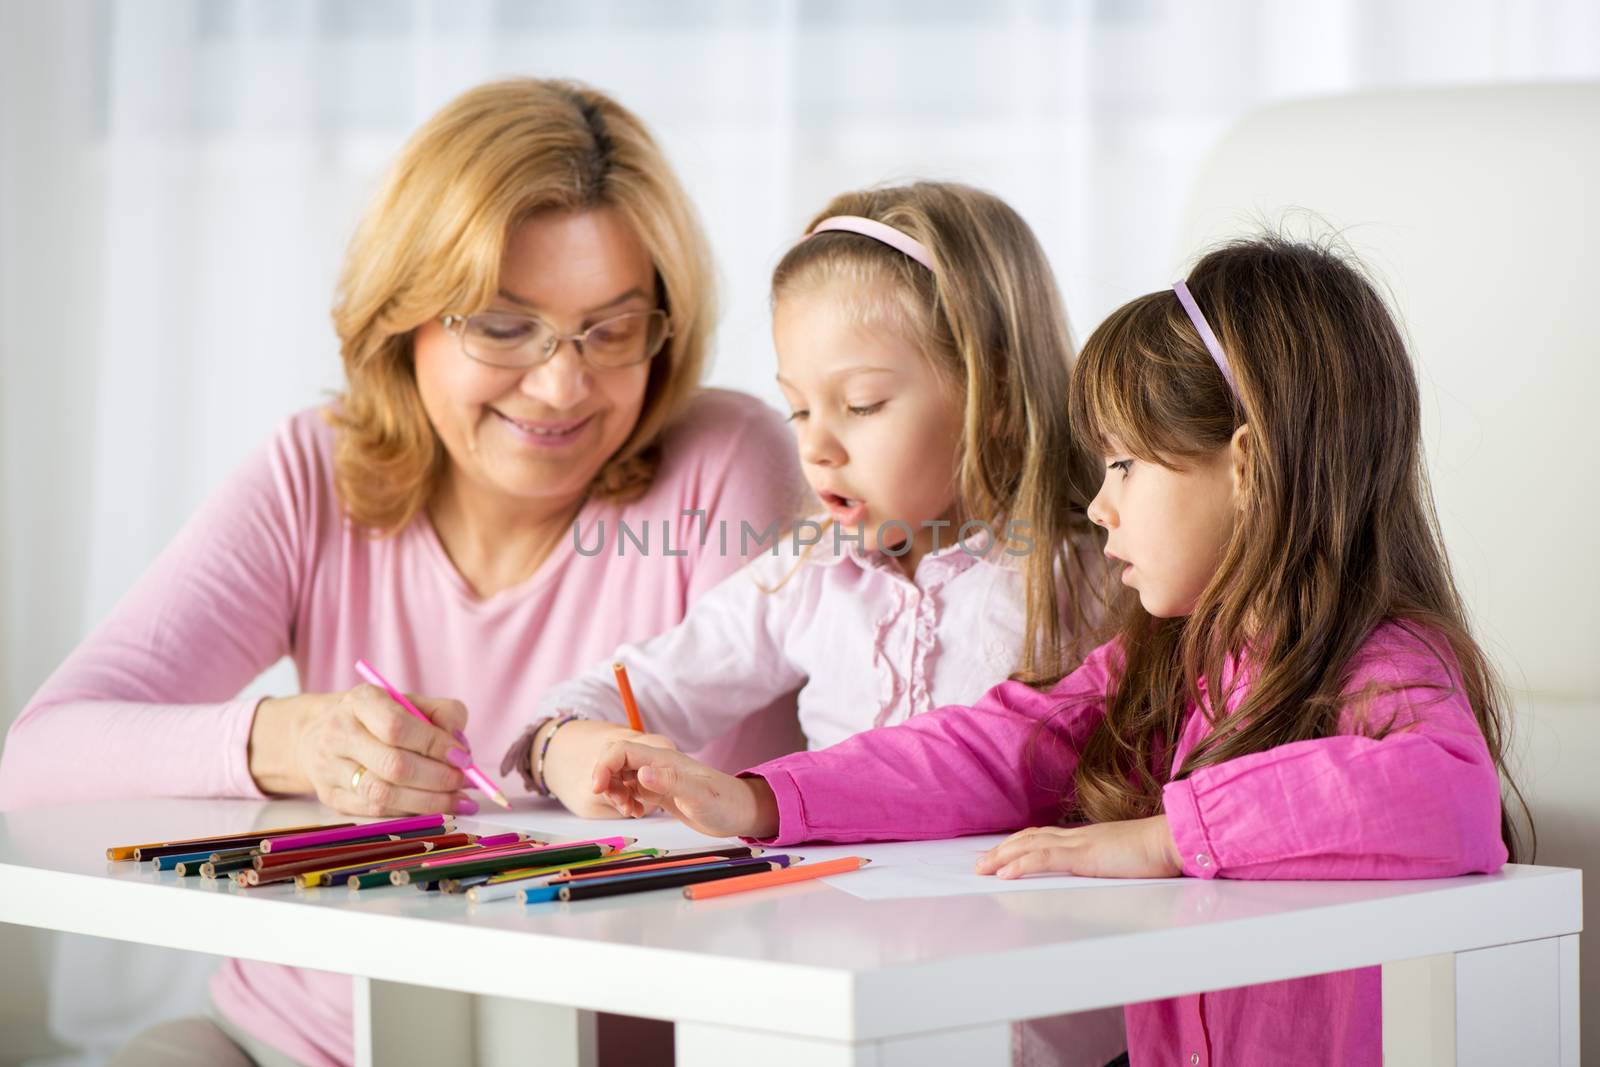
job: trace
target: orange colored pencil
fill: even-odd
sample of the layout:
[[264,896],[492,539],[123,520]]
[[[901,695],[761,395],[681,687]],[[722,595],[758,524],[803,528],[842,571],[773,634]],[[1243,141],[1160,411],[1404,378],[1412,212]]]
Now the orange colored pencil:
[[617,686],[624,706],[630,728],[636,732],[645,733],[639,710],[634,696],[624,663],[614,662],[613,668]]
[[799,865],[713,882],[690,886],[684,889],[684,897],[693,900],[700,900],[832,875],[859,869],[870,862],[866,857],[852,856],[823,862]]
[[106,859],[112,861],[134,860],[139,849],[149,849],[183,845],[195,845],[194,851],[200,851],[205,844],[241,839],[260,840],[271,836],[347,827],[354,824],[348,823],[317,824],[256,830],[247,830],[231,834],[145,843],[137,845],[114,846],[106,849]]

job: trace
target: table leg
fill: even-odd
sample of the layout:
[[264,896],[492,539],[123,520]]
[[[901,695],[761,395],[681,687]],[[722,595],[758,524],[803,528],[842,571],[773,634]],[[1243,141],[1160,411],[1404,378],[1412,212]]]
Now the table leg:
[[1011,1026],[1007,1022],[906,1037],[857,1042],[842,1042],[682,1021],[676,1024],[676,1067],[747,1067],[754,1062],[766,1067],[1009,1067],[1011,1060]]
[[555,1005],[488,996],[473,996],[475,1067],[547,1067],[596,1067],[598,1062],[597,1017],[594,1012]]
[[443,1063],[470,1063],[480,1067],[520,1067],[534,1059],[543,1067],[595,1067],[595,1013],[566,1007],[483,996],[359,977],[354,978],[355,1067],[431,1067]]
[[470,994],[355,976],[353,994],[354,1049],[356,1067],[394,1066],[399,1067],[460,1061],[462,1050],[473,1049],[473,1020]]
[[1384,1063],[1412,1065],[1416,1067],[1447,1067],[1456,1063],[1456,1023],[1455,956],[1447,954],[1384,964],[1382,968],[1382,1038]]
[[1577,1013],[1578,993],[1576,977],[1577,934],[1456,953],[1455,962],[1457,1064],[1473,1066],[1512,1063],[1578,1067]]

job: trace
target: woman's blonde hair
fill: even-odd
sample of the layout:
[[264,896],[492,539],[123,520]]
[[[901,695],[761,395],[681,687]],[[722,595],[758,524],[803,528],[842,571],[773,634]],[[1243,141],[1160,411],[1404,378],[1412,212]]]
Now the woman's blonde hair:
[[[1081,593],[1087,592],[1085,552],[1096,552],[1083,509],[1093,493],[1093,466],[1073,442],[1066,403],[1074,349],[1052,269],[1029,226],[1012,208],[990,193],[955,183],[921,182],[842,194],[831,201],[806,228],[835,215],[862,216],[888,225],[920,241],[932,254],[931,270],[891,247],[854,233],[828,231],[795,244],[774,270],[772,300],[824,286],[852,296],[863,319],[886,318],[912,340],[964,394],[964,418],[955,479],[961,520],[985,521],[1002,539],[1008,529],[1026,529],[1031,546],[1020,558],[1025,590],[1024,640],[1015,677],[1035,685],[1053,684],[1084,649],[1066,646],[1063,619],[1080,645],[1092,629]],[[1058,593],[1058,578],[1065,589],[1066,603]]]
[[447,464],[447,454],[422,405],[413,368],[413,333],[418,327],[445,313],[467,314],[486,309],[497,292],[504,246],[511,229],[540,212],[612,208],[630,224],[653,260],[661,305],[669,314],[673,334],[651,365],[643,408],[631,434],[600,470],[591,493],[622,498],[643,491],[656,471],[660,433],[697,391],[713,319],[713,284],[708,248],[689,202],[668,163],[639,119],[605,94],[565,80],[514,79],[479,86],[454,99],[417,131],[396,160],[349,247],[333,310],[348,386],[329,416],[336,429],[335,484],[343,505],[353,520],[381,535],[401,530],[430,499]]

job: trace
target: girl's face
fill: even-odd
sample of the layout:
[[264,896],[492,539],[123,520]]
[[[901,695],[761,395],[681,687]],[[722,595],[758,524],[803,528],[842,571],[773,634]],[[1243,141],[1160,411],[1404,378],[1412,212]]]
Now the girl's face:
[[[778,382],[791,408],[800,458],[809,484],[845,533],[864,532],[863,550],[898,549],[907,541],[906,527],[879,528],[893,519],[906,523],[912,540],[900,562],[909,574],[933,543],[936,530],[923,524],[936,521],[956,522],[955,462],[961,436],[963,391],[937,372],[928,356],[890,326],[864,324],[851,311],[852,299],[832,287],[782,297],[775,310],[773,330],[779,365]],[[937,529],[940,546],[954,544],[957,528]]]
[[[600,371],[581,360],[573,342],[563,342],[547,362],[525,369],[491,367],[465,355],[460,339],[434,320],[417,329],[414,343],[416,380],[424,407],[452,460],[451,476],[468,495],[485,493],[517,502],[568,505],[581,498],[599,471],[633,431],[643,405],[650,363]],[[513,229],[506,244],[494,310],[535,316],[563,334],[573,334],[602,319],[628,311],[653,309],[657,304],[652,259],[630,226],[610,207],[539,215]]]
[[1107,531],[1105,554],[1112,562],[1125,564],[1120,580],[1138,591],[1142,607],[1154,617],[1179,617],[1190,613],[1219,566],[1225,546],[1233,532],[1236,515],[1236,488],[1246,430],[1241,429],[1232,444],[1206,456],[1185,460],[1182,470],[1174,470],[1121,453],[1105,457],[1107,470],[1101,488],[1087,509],[1089,518]]

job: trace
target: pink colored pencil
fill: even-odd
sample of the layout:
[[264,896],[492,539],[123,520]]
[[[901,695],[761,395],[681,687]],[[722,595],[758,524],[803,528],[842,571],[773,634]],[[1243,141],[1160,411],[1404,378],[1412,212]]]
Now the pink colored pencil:
[[[433,726],[432,720],[386,680],[365,659],[357,659],[354,670],[366,681],[385,690],[393,700],[423,722]],[[511,805],[503,793],[474,763],[462,769],[464,775],[491,799],[505,809],[510,811]]]
[[530,855],[540,850],[536,847],[527,849],[503,848],[485,850],[473,849],[470,854],[446,857],[442,857],[436,862],[424,861],[414,865],[419,866],[426,866],[447,865],[463,861],[511,856]]
[[[503,847],[486,849],[472,848],[470,858],[475,859],[514,855],[539,851],[540,846],[529,846],[524,848],[510,847]],[[461,857],[450,857],[443,862],[457,862]]]
[[263,841],[261,847],[262,853],[267,853],[319,846],[372,836],[449,826],[453,824],[452,817],[439,814],[430,814],[293,835],[271,838]]
[[508,832],[500,834],[478,837],[475,843],[480,847],[489,848],[496,848],[523,842],[530,844],[544,844],[520,832]]
[[425,861],[416,865],[423,867],[447,865],[469,859],[517,855],[527,855],[536,858],[538,854],[592,844],[617,850],[632,844],[635,839],[626,837],[611,837],[607,838],[568,842],[558,844],[538,845],[523,848],[515,846],[477,850],[469,856],[442,857],[436,860]]

